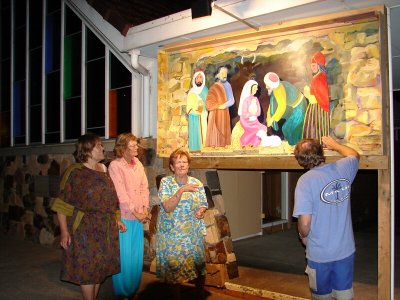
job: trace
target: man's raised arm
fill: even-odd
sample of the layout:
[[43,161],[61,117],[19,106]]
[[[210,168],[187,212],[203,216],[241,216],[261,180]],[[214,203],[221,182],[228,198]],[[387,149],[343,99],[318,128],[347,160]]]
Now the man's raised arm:
[[323,136],[322,139],[323,144],[327,149],[336,151],[337,152],[343,156],[347,157],[348,156],[355,156],[359,161],[360,157],[360,156],[358,152],[352,148],[341,144],[339,143],[331,137],[329,136]]

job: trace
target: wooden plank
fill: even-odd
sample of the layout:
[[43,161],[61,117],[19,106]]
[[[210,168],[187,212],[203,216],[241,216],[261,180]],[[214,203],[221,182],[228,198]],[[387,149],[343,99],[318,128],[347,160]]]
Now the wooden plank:
[[206,37],[188,41],[180,42],[168,45],[162,48],[162,50],[167,52],[186,51],[192,51],[200,47],[207,47],[211,45],[214,47],[218,45],[227,44],[234,42],[236,43],[261,38],[267,34],[269,37],[282,35],[282,33],[286,34],[291,33],[302,32],[306,30],[310,30],[315,27],[337,27],[341,25],[347,25],[350,23],[362,22],[366,20],[377,19],[377,15],[384,10],[383,4],[371,7],[348,11],[335,13],[322,16],[317,16],[299,20],[284,21],[277,24],[267,25],[260,27],[258,31],[254,31],[253,29],[249,29],[215,35],[210,39],[210,37]]
[[[298,164],[294,156],[268,156],[263,157],[255,156],[241,156],[236,157],[230,156],[228,157],[214,156],[201,157],[191,156],[191,169],[233,169],[238,170],[242,169],[259,170],[265,170],[272,169],[281,170],[302,169]],[[387,170],[389,167],[387,156],[362,156],[360,159],[360,169],[366,169]],[[326,162],[329,163],[337,160],[341,158],[340,156],[326,156]],[[164,157],[164,167],[168,169],[168,159]]]
[[381,94],[382,104],[382,136],[383,154],[386,155],[390,152],[390,108],[392,104],[390,100],[389,81],[390,83],[389,70],[388,40],[387,37],[387,21],[386,12],[379,15],[380,41],[379,39],[381,57],[380,60],[381,80],[382,90],[381,88],[382,96]]
[[[395,201],[391,197],[391,167],[385,170],[378,170],[378,259],[378,292],[377,299],[389,300],[391,296],[391,208],[391,201]],[[388,167],[394,153],[391,153],[390,124],[390,106],[391,106],[389,90],[388,46],[387,33],[387,16],[385,11],[379,14],[380,30],[381,60],[382,100],[382,136],[383,154],[388,156]]]
[[378,170],[378,187],[379,185],[378,194],[378,292],[377,299],[384,300],[390,300],[391,274],[391,251],[390,253],[391,245],[391,207],[390,170]]

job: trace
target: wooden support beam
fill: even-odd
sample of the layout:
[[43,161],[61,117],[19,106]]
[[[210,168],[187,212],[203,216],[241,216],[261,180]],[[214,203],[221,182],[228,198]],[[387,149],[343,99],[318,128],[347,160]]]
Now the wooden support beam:
[[[223,156],[225,157],[217,156],[192,156],[191,167],[193,169],[233,169],[238,170],[242,169],[246,170],[265,170],[272,169],[281,170],[302,169],[298,164],[294,157],[295,156],[266,156],[262,157],[258,156]],[[362,156],[360,160],[360,169],[366,169],[387,170],[389,166],[387,156]],[[329,163],[335,161],[341,158],[340,156],[326,156],[326,162]],[[164,159],[164,167],[168,167],[168,159]]]
[[390,251],[391,247],[391,207],[390,170],[378,170],[378,182],[379,186],[378,193],[378,292],[377,299],[384,300],[390,300],[391,275],[391,255]]
[[[310,17],[301,21],[295,20],[283,21],[277,24],[267,25],[260,27],[258,31],[254,31],[254,29],[248,29],[239,31],[224,33],[212,36],[212,41],[213,47],[220,45],[228,45],[233,42],[235,43],[244,42],[264,37],[266,34],[268,37],[279,36],[283,34],[302,32],[305,30],[310,30],[311,28],[334,27],[342,26],[351,23],[363,22],[366,20],[377,20],[377,14],[385,10],[383,5],[378,5],[373,7],[362,8],[355,10],[335,13],[327,15],[321,16]],[[170,44],[163,47],[163,51],[171,52],[182,51],[192,51],[198,48],[210,46],[210,37],[197,38],[199,39]]]

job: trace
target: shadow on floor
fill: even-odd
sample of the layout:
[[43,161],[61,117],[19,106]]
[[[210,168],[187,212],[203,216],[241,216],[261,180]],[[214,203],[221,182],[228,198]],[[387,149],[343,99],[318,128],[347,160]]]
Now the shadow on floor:
[[[239,267],[239,278],[229,281],[237,284],[294,296],[309,299],[308,280],[304,272],[306,265],[305,254],[305,250],[298,239],[296,228],[236,241],[233,244]],[[378,257],[378,247],[377,230],[369,228],[360,232],[355,232],[356,250],[354,280],[355,299],[372,300],[377,299]],[[400,272],[399,268],[400,264],[400,257],[398,249],[398,234],[395,239],[396,243],[395,256],[395,295],[394,299],[400,299]]]
[[[292,274],[303,275],[306,266],[305,249],[301,244],[297,237],[296,229],[293,228],[288,230],[251,238],[234,242],[234,249],[238,262],[240,266]],[[369,284],[377,284],[377,235],[374,233],[364,233],[355,232],[356,250],[354,281]]]

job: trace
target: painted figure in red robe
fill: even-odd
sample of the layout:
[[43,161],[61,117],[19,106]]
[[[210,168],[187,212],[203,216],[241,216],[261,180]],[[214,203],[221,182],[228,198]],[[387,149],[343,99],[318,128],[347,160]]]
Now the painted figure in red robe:
[[313,77],[309,86],[305,86],[304,91],[305,98],[308,98],[309,104],[306,111],[303,130],[303,138],[312,138],[321,141],[322,136],[329,136],[330,126],[330,113],[329,94],[327,77],[327,73],[325,67],[326,62],[325,57],[321,52],[316,52],[311,59],[311,70],[313,73]]

